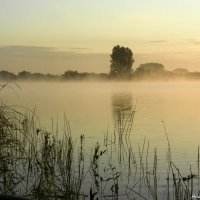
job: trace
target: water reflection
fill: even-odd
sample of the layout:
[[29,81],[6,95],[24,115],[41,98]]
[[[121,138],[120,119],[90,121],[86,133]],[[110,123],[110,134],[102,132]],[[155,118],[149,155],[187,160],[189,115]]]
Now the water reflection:
[[133,115],[133,110],[134,110],[132,102],[133,102],[132,97],[133,96],[129,93],[117,93],[112,96],[112,100],[113,118],[115,130],[120,135],[127,134],[125,135],[130,134],[131,129],[132,125]]
[[112,105],[114,117],[119,112],[129,112],[133,109],[132,100],[132,95],[129,93],[115,93],[117,94],[113,94],[112,99]]
[[124,156],[130,156],[129,154],[131,151],[131,144],[129,136],[130,136],[132,128],[133,123],[134,111],[133,104],[132,95],[128,93],[117,93],[112,96],[112,100],[113,118],[115,131],[114,132],[114,138],[113,143],[118,145],[116,145],[116,146],[118,150],[118,160],[120,164],[125,162],[124,158],[126,157]]

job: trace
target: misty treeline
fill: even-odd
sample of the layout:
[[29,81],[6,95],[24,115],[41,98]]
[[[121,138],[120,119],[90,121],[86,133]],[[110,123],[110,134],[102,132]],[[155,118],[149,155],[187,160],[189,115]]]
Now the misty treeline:
[[33,73],[26,71],[22,71],[17,74],[12,73],[7,71],[0,71],[0,80],[33,80],[37,81],[42,80],[53,81],[72,80],[89,80],[96,79],[106,80],[107,78],[107,74],[103,74],[90,73],[86,72],[80,73],[76,71],[69,70],[65,72],[63,73],[65,74],[57,75],[51,74]]
[[54,81],[81,80],[100,80],[104,81],[109,80],[161,80],[186,79],[189,79],[187,80],[193,79],[200,80],[200,72],[190,72],[186,69],[182,68],[178,68],[172,71],[165,70],[164,65],[157,63],[147,63],[145,64],[141,64],[134,72],[132,69],[132,72],[128,74],[115,74],[117,75],[102,73],[91,73],[85,72],[81,73],[77,71],[69,70],[60,75],[47,74],[37,73],[33,73],[26,71],[19,72],[18,74],[15,74],[11,72],[5,71],[0,71],[0,80],[5,81],[14,80],[12,81],[21,80],[33,80],[37,81],[39,80]]
[[138,80],[161,80],[182,79],[196,79],[200,78],[200,72],[189,72],[187,69],[181,68],[174,69],[173,71],[166,70],[163,64],[157,63],[148,63],[142,64],[134,70],[132,66],[134,62],[133,54],[132,50],[127,47],[125,47],[117,45],[113,48],[110,61],[111,63],[110,68],[110,72],[108,76],[109,78],[114,79]]
[[133,69],[132,64],[133,66],[134,60],[132,50],[127,47],[117,45],[113,48],[112,53],[110,56],[110,69],[109,73],[99,73],[79,72],[75,70],[66,70],[63,74],[59,75],[49,74],[36,73],[32,73],[27,71],[22,71],[17,74],[11,72],[5,71],[0,71],[0,80],[6,81],[13,80],[36,80],[62,81],[75,80],[73,81],[88,80],[97,80],[101,81],[112,80],[166,80],[182,79],[191,80],[197,79],[196,80],[200,79],[200,72],[190,72],[184,68],[177,68],[171,71],[165,69],[164,65],[160,63],[148,63],[140,64],[137,68]]
[[75,71],[69,70],[60,75],[47,74],[37,73],[33,73],[26,71],[19,72],[18,74],[15,74],[11,72],[5,71],[0,71],[0,80],[5,81],[30,80],[35,81],[43,80],[50,81],[68,81],[72,80],[76,81],[83,80],[97,80],[101,81],[118,80],[137,80],[168,80],[181,79],[191,80],[193,79],[200,80],[200,72],[190,72],[186,69],[182,68],[178,68],[172,71],[165,70],[164,66],[162,64],[156,63],[145,63],[147,64],[142,64],[134,71],[133,71],[129,74],[117,74],[117,75],[102,73],[90,73],[86,72],[82,73]]

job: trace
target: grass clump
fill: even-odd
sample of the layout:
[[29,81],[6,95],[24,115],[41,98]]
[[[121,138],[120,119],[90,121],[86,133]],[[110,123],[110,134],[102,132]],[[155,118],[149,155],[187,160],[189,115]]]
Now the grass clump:
[[[30,116],[22,114],[12,107],[2,104],[0,107],[0,192],[3,194],[8,194],[24,196],[28,196],[32,198],[39,199],[51,198],[78,199],[78,196],[83,196],[80,192],[83,179],[84,166],[83,151],[83,136],[81,139],[81,146],[79,155],[74,154],[74,150],[75,146],[69,131],[64,132],[63,137],[59,140],[57,135],[53,135],[39,127],[39,123],[35,119],[34,115]],[[79,165],[79,169],[77,171],[75,165]]]

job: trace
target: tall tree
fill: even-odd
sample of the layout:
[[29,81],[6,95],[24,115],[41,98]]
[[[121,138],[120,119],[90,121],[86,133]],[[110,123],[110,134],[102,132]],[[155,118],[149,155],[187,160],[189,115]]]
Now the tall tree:
[[132,66],[134,61],[133,57],[133,53],[132,52],[129,48],[117,45],[113,48],[111,56],[110,74],[112,76],[118,75],[121,76],[126,76],[131,74],[132,70]]

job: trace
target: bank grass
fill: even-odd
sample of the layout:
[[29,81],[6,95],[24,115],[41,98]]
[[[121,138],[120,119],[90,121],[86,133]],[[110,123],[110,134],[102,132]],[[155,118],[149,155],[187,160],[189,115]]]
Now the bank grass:
[[[66,121],[65,129],[60,140],[57,135],[53,135],[47,131],[41,129],[38,124],[33,115],[23,115],[14,108],[3,104],[0,107],[0,192],[3,194],[9,194],[27,196],[37,199],[52,198],[76,199],[82,195],[80,191],[83,179],[84,162],[83,155],[83,137],[81,137],[80,148],[77,155],[74,151],[74,142],[69,131],[69,125]],[[79,169],[75,169],[77,165]]]
[[87,138],[82,134],[76,142],[72,136],[70,125],[65,116],[64,119],[64,128],[61,134],[58,130],[50,132],[42,128],[34,112],[24,114],[20,112],[14,107],[2,103],[0,106],[0,193],[3,195],[10,195],[26,197],[33,199],[65,199],[69,200],[82,199],[96,200],[143,199],[174,199],[178,200],[187,199],[191,199],[192,195],[199,192],[199,146],[197,153],[197,166],[194,172],[191,165],[187,176],[182,175],[181,171],[176,165],[172,157],[170,141],[164,122],[162,122],[168,148],[167,153],[166,170],[165,185],[161,188],[159,177],[159,156],[156,147],[153,152],[150,149],[150,143],[145,137],[142,144],[138,144],[136,152],[135,147],[130,138],[134,124],[135,110],[129,111],[119,111],[116,116],[115,127],[115,131],[111,134],[107,131],[102,142],[95,143],[91,154],[85,150],[85,146]]

